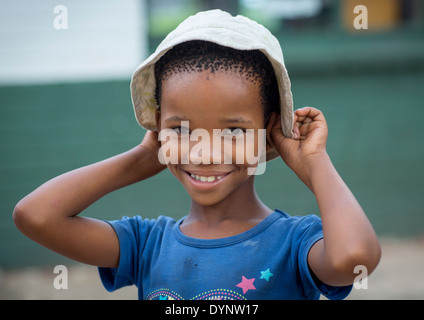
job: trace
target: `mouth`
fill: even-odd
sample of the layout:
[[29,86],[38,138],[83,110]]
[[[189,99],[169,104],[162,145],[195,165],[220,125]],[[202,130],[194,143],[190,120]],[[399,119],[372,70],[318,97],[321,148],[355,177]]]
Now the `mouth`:
[[216,176],[202,176],[196,175],[189,173],[188,174],[194,179],[198,181],[205,182],[213,182],[213,181],[222,179],[222,175]]
[[196,183],[209,184],[215,184],[220,182],[226,178],[231,172],[225,172],[227,173],[221,172],[217,173],[209,172],[211,173],[204,172],[206,173],[184,171],[190,178],[190,180]]

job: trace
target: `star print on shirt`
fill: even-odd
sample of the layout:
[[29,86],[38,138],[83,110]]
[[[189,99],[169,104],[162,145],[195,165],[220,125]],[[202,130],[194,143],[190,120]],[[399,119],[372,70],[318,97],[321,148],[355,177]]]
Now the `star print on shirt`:
[[265,271],[259,271],[261,272],[261,276],[260,279],[264,279],[268,282],[270,277],[271,277],[274,275],[270,272],[269,268]]
[[238,287],[239,287],[243,289],[243,294],[244,294],[249,290],[256,290],[256,289],[253,284],[253,283],[255,280],[255,278],[249,279],[248,279],[243,276],[242,277],[242,282],[236,285]]

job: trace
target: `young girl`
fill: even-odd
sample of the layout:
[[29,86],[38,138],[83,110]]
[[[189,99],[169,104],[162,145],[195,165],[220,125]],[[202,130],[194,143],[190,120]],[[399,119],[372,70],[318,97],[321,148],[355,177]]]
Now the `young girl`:
[[[289,80],[278,41],[262,26],[244,17],[235,17],[218,10],[200,13],[186,20],[164,40],[155,53],[136,70],[131,83],[133,103],[138,122],[148,130],[141,144],[129,151],[98,163],[72,171],[48,181],[19,202],[13,213],[15,224],[28,237],[54,251],[81,262],[98,266],[103,285],[110,291],[133,283],[138,287],[140,299],[318,299],[320,294],[337,300],[349,294],[355,277],[354,268],[358,265],[366,266],[369,275],[375,268],[380,258],[380,247],[374,231],[362,209],[333,166],[326,151],[327,127],[323,114],[315,108],[307,107],[293,111]],[[109,192],[146,179],[167,168],[181,182],[191,198],[190,211],[179,221],[162,216],[154,220],[144,219],[138,216],[107,222],[78,216],[84,209]],[[315,194],[322,219],[314,215],[293,217],[280,210],[270,210],[257,196],[254,185],[255,174],[249,174],[252,164],[245,160],[248,151],[260,152],[259,140],[240,146],[234,142],[251,130],[255,134],[266,128],[265,148],[267,162],[279,156]],[[211,135],[211,149],[193,153],[194,144],[191,136],[198,128]],[[179,149],[172,161],[160,162],[161,147],[167,143]],[[173,132],[177,138],[159,142],[157,134],[166,130]],[[217,143],[213,132],[219,128],[222,145]],[[183,139],[184,134],[191,137],[188,141]]]

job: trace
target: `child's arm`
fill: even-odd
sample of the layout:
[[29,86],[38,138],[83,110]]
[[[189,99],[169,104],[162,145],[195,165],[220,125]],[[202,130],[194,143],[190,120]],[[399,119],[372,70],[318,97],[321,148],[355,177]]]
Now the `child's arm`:
[[379,243],[375,233],[365,214],[359,204],[334,167],[326,151],[326,144],[328,131],[325,119],[322,113],[316,109],[307,107],[295,111],[295,128],[296,140],[285,138],[281,130],[280,120],[276,118],[276,123],[271,132],[273,142],[285,162],[310,189],[316,197],[322,219],[324,238],[313,245],[308,256],[308,263],[315,275],[324,283],[337,286],[352,284],[355,278],[354,269],[356,265],[364,265],[370,274],[378,264],[381,254]]
[[83,210],[106,194],[115,190],[147,178],[161,171],[166,167],[159,163],[157,153],[159,146],[156,133],[148,131],[140,145],[126,152],[106,160],[66,173],[47,182],[21,200],[14,209],[13,216],[16,226],[26,235],[33,240],[50,249],[70,258],[81,262],[104,267],[117,267],[119,262],[119,245],[117,237],[113,229],[108,223],[99,220],[76,216]]

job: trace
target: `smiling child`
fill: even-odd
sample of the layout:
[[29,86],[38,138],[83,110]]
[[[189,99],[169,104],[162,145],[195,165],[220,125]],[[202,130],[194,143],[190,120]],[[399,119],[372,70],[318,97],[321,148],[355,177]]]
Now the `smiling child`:
[[[133,104],[138,122],[148,130],[141,144],[120,155],[64,174],[45,183],[18,203],[13,214],[16,225],[28,237],[54,251],[81,262],[98,266],[103,285],[110,291],[132,284],[137,285],[140,299],[228,299],[233,300],[256,299],[318,299],[321,293],[331,299],[343,299],[349,294],[356,275],[353,271],[358,264],[366,267],[369,275],[378,264],[381,254],[377,237],[364,212],[333,166],[326,151],[327,125],[324,116],[318,109],[307,107],[294,111],[288,76],[278,41],[262,26],[244,17],[234,17],[219,10],[211,10],[190,17],[168,36],[151,56],[134,73],[131,85]],[[164,216],[149,220],[136,216],[107,222],[78,216],[83,210],[106,194],[155,175],[166,168],[177,178],[191,197],[190,210],[179,220]],[[321,215],[292,216],[278,209],[270,209],[259,198],[255,190],[255,176],[250,169],[280,156],[315,195]],[[197,129],[203,131],[202,140],[209,136],[208,147],[193,152],[195,146],[193,136]],[[161,147],[166,145],[179,151],[165,163],[161,162]],[[262,153],[266,153],[255,165],[247,161],[247,153]],[[172,132],[174,137],[165,141],[159,138],[157,133]],[[247,132],[254,132],[253,143],[247,143]],[[267,130],[262,143],[259,137],[260,130]]]

